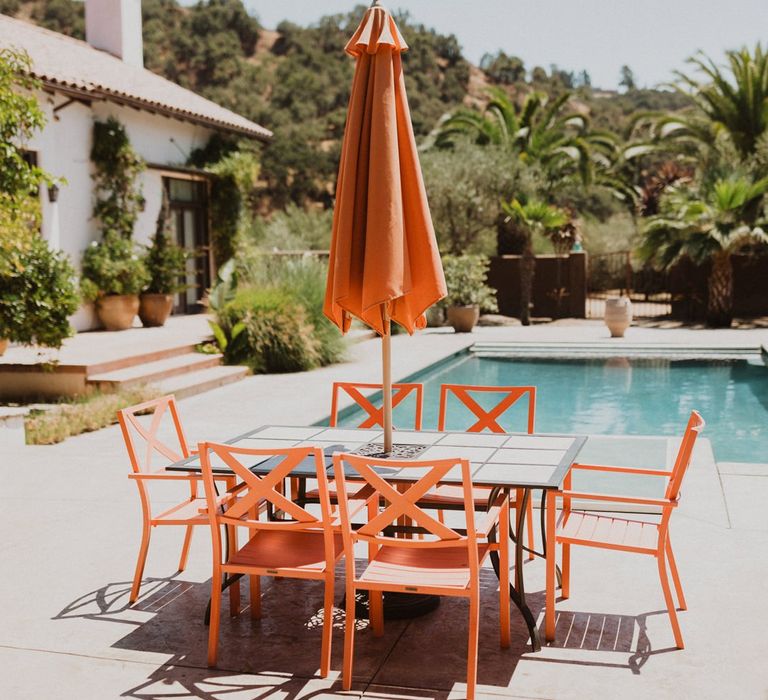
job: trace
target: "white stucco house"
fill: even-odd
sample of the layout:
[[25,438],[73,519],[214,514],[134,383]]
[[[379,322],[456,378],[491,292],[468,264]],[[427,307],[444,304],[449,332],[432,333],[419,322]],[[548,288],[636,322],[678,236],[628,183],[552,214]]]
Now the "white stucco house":
[[[41,193],[44,238],[68,254],[75,265],[79,264],[83,249],[101,236],[92,215],[95,194],[92,178],[93,167],[89,157],[94,123],[115,116],[124,126],[135,150],[148,163],[140,182],[146,203],[135,228],[134,240],[144,244],[154,232],[164,189],[168,192],[178,243],[199,253],[190,264],[189,281],[193,285],[177,299],[176,313],[189,313],[199,310],[198,302],[209,284],[213,269],[209,248],[207,196],[207,174],[184,166],[192,150],[204,146],[215,132],[226,132],[267,142],[271,131],[143,68],[141,0],[86,0],[86,41],[77,40],[0,14],[0,45],[23,49],[31,58],[33,75],[42,82],[37,98],[48,120],[44,129],[25,145],[30,157],[53,176],[67,180],[59,189],[57,201],[46,190]],[[84,306],[71,321],[78,331],[95,326],[92,310]]]

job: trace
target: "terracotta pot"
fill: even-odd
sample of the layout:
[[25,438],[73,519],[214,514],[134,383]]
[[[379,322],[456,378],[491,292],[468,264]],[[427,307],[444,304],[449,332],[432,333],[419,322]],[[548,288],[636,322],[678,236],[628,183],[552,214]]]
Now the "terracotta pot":
[[441,306],[434,305],[427,310],[426,315],[427,327],[440,327],[445,325],[445,311]]
[[475,305],[469,306],[449,306],[447,310],[447,323],[452,326],[456,332],[472,332],[472,330],[479,320],[480,312],[479,307]]
[[9,342],[9,340],[4,338],[0,338],[0,356],[2,356],[5,352],[8,346]]
[[143,326],[148,327],[154,327],[163,326],[171,313],[173,306],[173,295],[169,294],[162,294],[149,293],[140,295],[140,304],[138,314]]
[[134,319],[139,309],[139,299],[138,295],[109,295],[99,298],[96,302],[96,309],[99,320],[106,330],[111,331],[115,331],[124,330],[132,327]]
[[632,305],[630,299],[626,297],[619,297],[617,298],[607,298],[605,305],[605,313],[604,320],[606,325],[610,331],[612,337],[624,337],[625,330],[631,325],[632,319]]

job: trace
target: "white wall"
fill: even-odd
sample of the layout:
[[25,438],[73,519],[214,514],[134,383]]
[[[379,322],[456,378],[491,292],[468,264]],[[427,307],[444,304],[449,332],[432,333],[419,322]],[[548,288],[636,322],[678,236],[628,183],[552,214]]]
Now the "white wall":
[[[123,124],[133,147],[145,161],[165,165],[184,165],[193,150],[206,144],[213,131],[203,127],[107,102],[93,102],[90,107],[78,102],[72,103],[54,115],[53,108],[66,102],[67,98],[58,94],[54,96],[40,91],[37,98],[46,115],[47,123],[43,131],[32,139],[27,147],[37,152],[39,165],[52,175],[67,180],[61,185],[58,203],[60,227],[60,248],[70,256],[75,267],[79,267],[83,250],[100,236],[97,224],[92,217],[94,194],[90,156],[94,120],[104,121],[112,115]],[[162,198],[162,175],[148,168],[139,178],[146,204],[144,211],[139,214],[133,238],[139,243],[146,243],[154,232]],[[77,331],[95,327],[95,318],[90,308],[83,308],[74,315],[72,322]],[[45,191],[41,195],[43,214],[43,235],[50,241],[51,206]]]

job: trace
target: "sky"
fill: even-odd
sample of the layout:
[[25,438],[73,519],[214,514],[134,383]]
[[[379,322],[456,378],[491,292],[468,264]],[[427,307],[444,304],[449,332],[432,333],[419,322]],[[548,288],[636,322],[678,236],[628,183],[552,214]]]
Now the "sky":
[[[633,71],[638,85],[650,87],[673,80],[673,70],[686,68],[685,60],[700,49],[719,62],[726,50],[768,41],[768,0],[384,0],[383,4],[391,10],[407,10],[414,20],[439,31],[456,35],[467,58],[477,64],[485,52],[495,53],[499,49],[522,58],[529,69],[538,64],[548,69],[551,64],[576,72],[587,69],[594,87],[617,88],[621,66],[627,63]],[[247,7],[268,28],[274,28],[283,18],[301,24],[311,24],[323,15],[349,11],[357,4],[356,0],[244,0]]]

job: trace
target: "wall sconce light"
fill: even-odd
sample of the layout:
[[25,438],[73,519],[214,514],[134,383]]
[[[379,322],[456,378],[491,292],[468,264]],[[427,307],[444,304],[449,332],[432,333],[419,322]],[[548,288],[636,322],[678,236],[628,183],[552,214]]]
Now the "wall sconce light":
[[52,184],[48,186],[48,194],[50,203],[56,203],[58,199],[59,193],[59,188],[57,184]]

